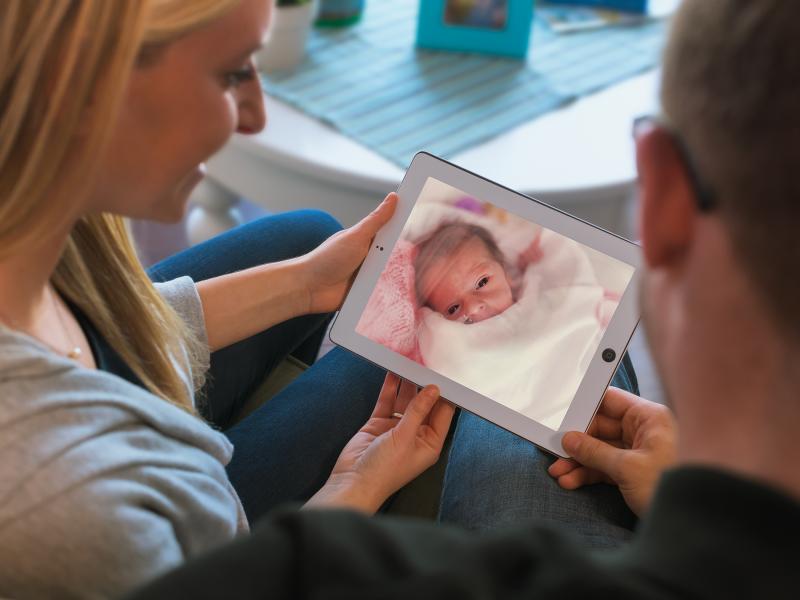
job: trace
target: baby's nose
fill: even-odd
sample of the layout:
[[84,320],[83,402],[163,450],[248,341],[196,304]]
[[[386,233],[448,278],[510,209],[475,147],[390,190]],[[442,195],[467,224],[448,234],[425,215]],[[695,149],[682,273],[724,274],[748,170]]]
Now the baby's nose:
[[485,311],[486,307],[485,303],[481,301],[472,301],[467,307],[466,314],[474,321],[478,320]]

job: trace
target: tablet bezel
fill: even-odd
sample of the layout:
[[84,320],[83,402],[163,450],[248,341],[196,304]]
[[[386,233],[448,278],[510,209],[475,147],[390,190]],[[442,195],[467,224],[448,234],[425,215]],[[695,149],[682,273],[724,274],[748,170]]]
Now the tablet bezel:
[[[420,152],[414,158],[397,191],[399,198],[394,216],[377,234],[330,332],[331,341],[420,386],[435,384],[440,388],[441,395],[460,407],[476,414],[558,456],[567,456],[560,444],[563,433],[575,430],[586,431],[625,351],[639,321],[638,292],[641,264],[640,247],[632,242],[535,199],[516,192],[428,153]],[[382,272],[429,177],[434,178],[476,198],[490,203],[634,267],[633,275],[608,326],[559,428],[555,431],[456,382],[357,333],[355,329]],[[612,362],[606,362],[602,356],[604,349],[612,348],[617,355]]]

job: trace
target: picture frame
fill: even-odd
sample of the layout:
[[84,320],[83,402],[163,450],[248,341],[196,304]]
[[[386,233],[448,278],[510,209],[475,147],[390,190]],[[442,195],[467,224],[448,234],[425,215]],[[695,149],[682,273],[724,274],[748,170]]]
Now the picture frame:
[[420,0],[417,34],[417,47],[427,49],[482,53],[523,59],[527,55],[530,39],[534,8],[532,0]]

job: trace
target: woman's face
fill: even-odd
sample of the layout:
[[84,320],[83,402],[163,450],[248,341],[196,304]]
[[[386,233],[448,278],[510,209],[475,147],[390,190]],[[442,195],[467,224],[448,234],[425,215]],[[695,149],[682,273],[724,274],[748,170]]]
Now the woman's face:
[[182,218],[190,192],[203,177],[204,161],[222,147],[234,131],[254,133],[264,129],[266,118],[261,89],[254,69],[253,54],[260,46],[268,29],[272,2],[268,0],[242,0],[236,7],[221,18],[172,42],[157,54],[153,62],[135,67],[124,97],[118,121],[109,146],[102,160],[98,181],[89,200],[88,212],[109,212],[128,217],[174,223]]

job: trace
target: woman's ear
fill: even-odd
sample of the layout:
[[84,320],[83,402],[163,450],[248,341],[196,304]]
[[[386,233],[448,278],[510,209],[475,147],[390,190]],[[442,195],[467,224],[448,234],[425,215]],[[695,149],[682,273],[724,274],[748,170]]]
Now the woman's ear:
[[671,263],[681,260],[692,241],[694,222],[697,213],[696,202],[684,165],[673,138],[669,133],[656,126],[637,136],[636,153],[640,189],[639,208],[639,231],[646,263],[649,268],[669,267]]

